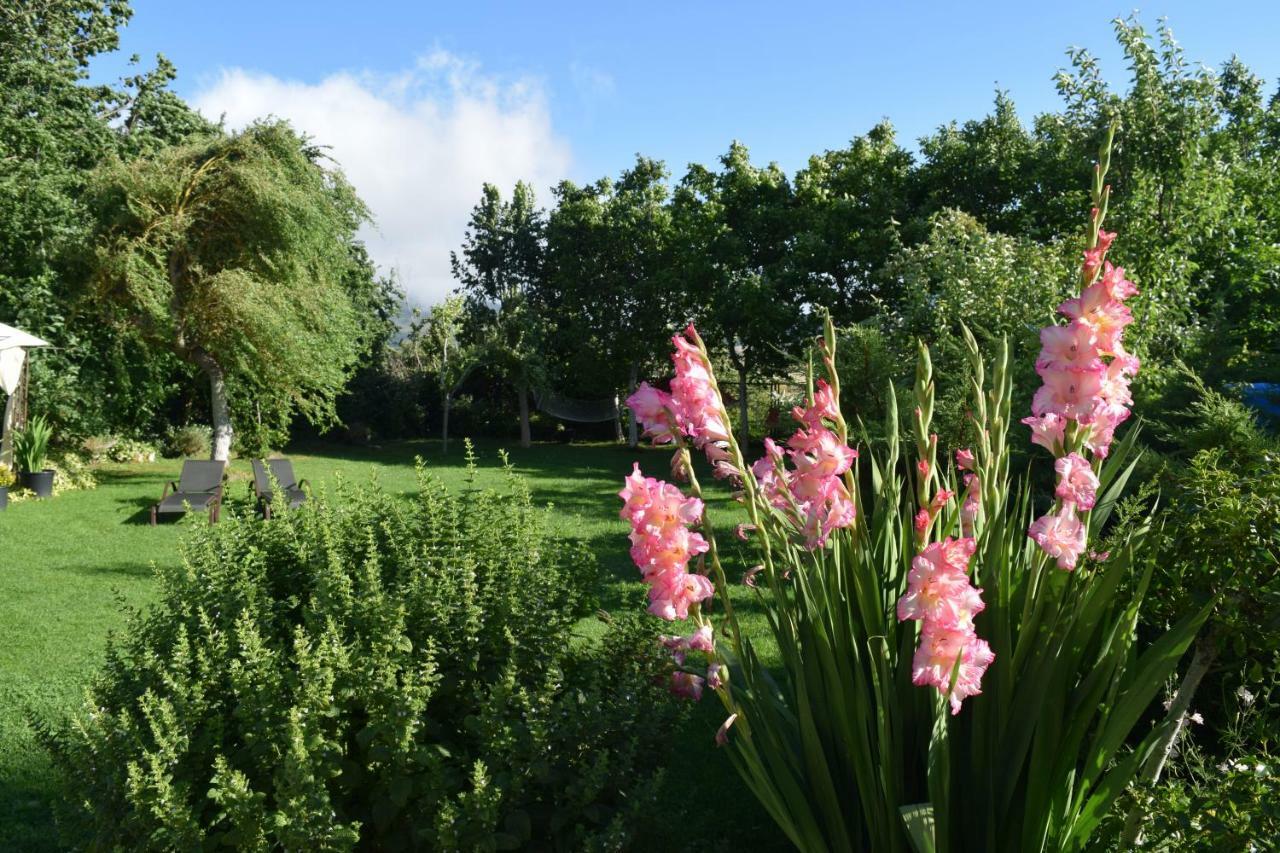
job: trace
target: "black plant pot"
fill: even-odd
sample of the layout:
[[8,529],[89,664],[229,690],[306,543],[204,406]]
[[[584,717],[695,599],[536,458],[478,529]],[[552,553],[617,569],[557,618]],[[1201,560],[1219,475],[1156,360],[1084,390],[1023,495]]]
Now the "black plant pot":
[[47,498],[52,496],[55,472],[51,469],[47,469],[37,472],[22,472],[22,478],[24,486],[33,491],[38,498]]
[[0,511],[6,510],[8,503],[8,486],[0,487]]

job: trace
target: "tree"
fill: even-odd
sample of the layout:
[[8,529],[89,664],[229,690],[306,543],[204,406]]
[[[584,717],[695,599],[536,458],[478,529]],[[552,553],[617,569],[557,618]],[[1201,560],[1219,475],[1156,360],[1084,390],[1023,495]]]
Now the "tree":
[[674,270],[682,281],[683,311],[700,324],[703,339],[718,344],[737,374],[740,429],[744,446],[748,437],[748,382],[753,375],[780,373],[797,362],[799,343],[810,319],[803,293],[789,282],[785,263],[794,232],[792,191],[788,180],[775,163],[763,168],[752,165],[746,147],[736,141],[720,159],[721,171],[715,172],[694,164],[675,190],[672,213],[675,246]]
[[795,178],[797,232],[788,263],[797,282],[809,302],[827,307],[838,326],[861,322],[877,313],[884,299],[894,295],[883,292],[879,271],[900,245],[900,225],[914,218],[908,197],[912,157],[897,144],[892,126],[884,121],[845,148],[813,156]]
[[31,363],[33,398],[65,438],[101,431],[132,433],[152,428],[171,397],[182,366],[176,359],[154,352],[129,331],[104,325],[95,312],[78,312],[74,297],[88,274],[83,251],[93,232],[93,216],[86,204],[86,184],[96,165],[115,155],[126,158],[215,129],[168,89],[176,70],[162,55],[151,71],[141,71],[113,86],[89,82],[89,65],[94,58],[117,49],[119,29],[131,16],[129,3],[118,0],[16,0],[0,7],[0,315],[57,344]]
[[[547,232],[547,271],[543,301],[557,318],[553,348],[560,354],[557,360],[565,368],[556,381],[592,395],[628,396],[639,382],[641,372],[659,359],[661,350],[655,346],[669,328],[680,285],[670,277],[671,212],[667,202],[667,171],[662,162],[638,156],[635,165],[622,173],[616,181],[606,179],[581,187],[566,180],[556,188],[557,203],[549,217]],[[629,444],[636,445],[636,423],[631,418]]]
[[339,171],[321,166],[321,152],[282,122],[256,124],[240,133],[167,148],[131,161],[114,158],[99,169],[92,182],[91,203],[97,219],[92,271],[86,295],[114,325],[133,329],[154,349],[168,352],[195,368],[207,379],[214,436],[212,458],[228,459],[233,435],[232,408],[254,406],[279,430],[296,411],[318,425],[333,420],[333,405],[364,348],[363,327],[348,289],[353,271],[352,236],[367,212]]
[[542,373],[543,316],[538,303],[545,259],[546,213],[537,207],[533,189],[523,182],[517,183],[510,202],[503,202],[499,188],[485,183],[481,200],[473,210],[460,253],[451,253],[452,272],[467,297],[467,307],[473,338],[481,341],[488,358],[494,360],[518,393],[521,447],[530,446],[529,395],[532,384]]

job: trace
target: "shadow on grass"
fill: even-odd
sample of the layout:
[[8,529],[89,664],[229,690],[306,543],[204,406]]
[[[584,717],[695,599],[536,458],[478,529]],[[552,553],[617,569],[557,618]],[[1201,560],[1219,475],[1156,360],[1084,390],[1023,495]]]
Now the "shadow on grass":
[[25,772],[17,774],[17,779],[11,776],[0,778],[0,849],[30,853],[62,850],[58,833],[52,830],[54,820],[52,804],[62,791],[51,768],[40,774],[33,773],[31,767]]

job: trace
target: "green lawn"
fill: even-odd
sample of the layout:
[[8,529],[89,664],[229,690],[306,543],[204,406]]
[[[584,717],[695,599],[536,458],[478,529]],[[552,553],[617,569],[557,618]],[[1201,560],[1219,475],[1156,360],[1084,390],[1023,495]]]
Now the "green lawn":
[[[35,743],[27,718],[58,719],[79,702],[87,679],[98,664],[108,633],[123,626],[126,608],[144,607],[153,595],[152,565],[176,561],[178,541],[187,523],[205,523],[203,516],[150,528],[146,508],[158,498],[164,482],[177,476],[178,461],[131,465],[105,465],[97,470],[99,485],[96,490],[64,494],[51,501],[13,504],[0,515],[0,850],[57,850],[51,805],[59,794],[47,760]],[[726,755],[715,749],[712,736],[723,715],[720,704],[708,695],[671,745],[654,745],[670,754],[663,796],[643,829],[639,849],[787,849],[784,841],[734,774]],[[627,556],[626,524],[618,518],[616,493],[635,458],[650,475],[662,477],[668,466],[668,453],[650,450],[634,451],[613,445],[539,445],[527,450],[511,449],[511,461],[530,481],[537,501],[554,503],[562,532],[588,541],[604,566],[600,605],[604,610],[643,609],[643,588]],[[438,442],[408,442],[379,448],[317,447],[290,453],[298,473],[320,488],[337,475],[356,482],[375,477],[386,489],[404,493],[415,488],[413,460],[420,455],[446,483],[460,483],[464,475],[461,442],[445,458]],[[226,511],[250,512],[247,462],[233,462]],[[721,548],[733,554],[736,544],[725,525],[735,515],[724,490],[716,487],[712,506],[721,522]],[[748,590],[739,587],[734,598],[749,631],[758,636],[766,632]],[[497,478],[497,444],[480,446],[481,481]]]

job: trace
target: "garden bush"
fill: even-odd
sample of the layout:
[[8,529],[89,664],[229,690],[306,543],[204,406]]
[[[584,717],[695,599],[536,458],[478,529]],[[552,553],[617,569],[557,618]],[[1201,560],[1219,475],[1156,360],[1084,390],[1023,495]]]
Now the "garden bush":
[[418,495],[407,501],[376,488],[343,485],[267,522],[232,516],[215,527],[197,526],[183,542],[181,566],[159,569],[160,601],[113,640],[80,714],[40,733],[74,793],[62,821],[72,844],[102,849],[441,849],[452,850],[618,848],[659,781],[659,749],[679,713],[664,691],[668,672],[654,634],[636,619],[610,620],[593,640],[574,631],[597,581],[594,559],[580,543],[549,538],[545,510],[533,506],[526,485],[509,470],[502,488],[479,489],[473,464],[470,485],[453,494],[422,470]]
[[211,443],[211,429],[207,426],[190,424],[170,428],[165,438],[162,448],[163,455],[172,458],[188,457],[197,458],[205,457],[209,455]]
[[135,439],[111,434],[101,434],[85,438],[80,446],[91,462],[110,461],[120,463],[133,463],[154,462],[159,454],[156,445]]

